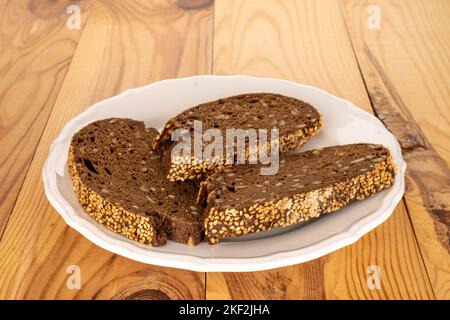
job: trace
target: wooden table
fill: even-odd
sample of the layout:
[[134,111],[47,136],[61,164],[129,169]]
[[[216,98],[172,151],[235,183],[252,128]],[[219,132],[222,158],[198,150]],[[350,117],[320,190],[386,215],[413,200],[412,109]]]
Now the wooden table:
[[[0,242],[0,298],[9,299],[257,299],[450,299],[449,229],[450,221],[450,127],[449,123],[450,73],[450,0],[370,0],[317,0],[223,0],[195,9],[180,8],[176,0],[130,1],[45,1],[19,0],[0,3]],[[352,245],[311,262],[268,271],[248,273],[200,273],[141,264],[113,254],[98,247],[67,226],[48,202],[43,191],[41,170],[51,142],[67,121],[97,101],[117,94],[124,90],[167,78],[182,77],[196,74],[241,74],[284,78],[319,87],[351,101],[370,112],[374,112],[399,139],[408,165],[406,194],[389,220]],[[79,266],[81,274],[80,290],[66,285],[72,265]],[[381,280],[379,289],[366,285],[374,266],[379,266]],[[76,18],[78,8],[81,15],[79,29]]]

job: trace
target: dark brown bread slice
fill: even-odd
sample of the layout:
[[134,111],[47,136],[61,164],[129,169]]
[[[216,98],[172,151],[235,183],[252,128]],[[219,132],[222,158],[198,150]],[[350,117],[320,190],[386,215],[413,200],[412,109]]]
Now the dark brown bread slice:
[[[160,134],[153,143],[153,148],[163,153],[165,167],[168,172],[168,177],[171,181],[180,180],[196,179],[201,178],[203,174],[213,172],[224,167],[208,160],[191,157],[188,164],[182,159],[171,159],[171,152],[176,143],[171,141],[171,135],[177,129],[193,130],[195,120],[201,120],[203,131],[213,128],[220,129],[225,140],[225,129],[232,128],[245,130],[252,128],[256,130],[278,128],[280,141],[280,152],[284,153],[298,148],[316,135],[322,125],[322,118],[318,111],[309,104],[294,98],[270,93],[251,93],[221,99],[189,108],[168,121]],[[208,143],[204,142],[203,147]]]
[[94,122],[85,127],[73,136],[70,148],[68,164],[75,191],[83,208],[93,219],[114,231],[139,242],[156,246],[162,245],[169,239],[184,243],[197,244],[202,238],[202,224],[201,209],[194,203],[198,190],[192,183],[168,183],[163,172],[161,157],[152,151],[150,143],[158,133],[156,129],[146,129],[143,122],[126,119],[113,118]]
[[259,174],[260,165],[245,165],[235,166],[211,177],[202,183],[198,201],[206,204],[204,228],[206,237],[210,243],[216,243],[223,238],[233,237],[290,225],[316,217],[320,215],[338,210],[354,200],[360,200],[392,185],[396,172],[396,168],[388,150],[381,145],[367,144],[351,144],[324,148],[297,154],[281,156],[279,170],[276,175],[264,176]]

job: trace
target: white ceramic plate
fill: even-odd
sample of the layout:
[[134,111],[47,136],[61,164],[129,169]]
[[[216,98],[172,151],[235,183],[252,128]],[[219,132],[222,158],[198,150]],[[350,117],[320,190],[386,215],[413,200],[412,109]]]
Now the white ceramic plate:
[[[43,177],[46,194],[50,202],[68,224],[92,242],[109,251],[144,263],[200,271],[252,271],[268,269],[300,263],[317,258],[355,242],[362,236],[382,223],[390,216],[404,192],[404,175],[406,167],[398,142],[377,118],[355,106],[350,102],[336,97],[320,89],[284,80],[241,76],[197,76],[187,78],[167,80],[127,91],[117,96],[97,103],[69,122],[51,146],[49,155],[43,169]],[[165,246],[154,248],[138,244],[110,231],[90,218],[80,206],[72,189],[66,163],[70,139],[75,132],[95,120],[112,117],[126,117],[145,121],[146,125],[161,128],[168,119],[188,107],[223,97],[250,92],[273,92],[297,98],[309,102],[324,115],[324,126],[319,135],[307,144],[303,149],[360,142],[380,143],[388,147],[399,169],[393,186],[363,201],[356,202],[337,212],[323,217],[305,225],[299,225],[260,234],[257,239],[249,237],[221,243],[213,246],[203,243],[193,247],[171,241]]]

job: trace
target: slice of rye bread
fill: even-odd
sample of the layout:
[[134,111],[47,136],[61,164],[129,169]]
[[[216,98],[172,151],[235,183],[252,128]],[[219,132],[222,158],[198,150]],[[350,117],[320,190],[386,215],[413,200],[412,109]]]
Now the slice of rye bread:
[[[316,135],[323,123],[322,117],[316,109],[309,104],[294,98],[270,93],[253,93],[229,97],[191,107],[169,120],[153,143],[153,149],[160,151],[163,155],[164,168],[168,173],[167,178],[172,181],[194,179],[199,179],[205,174],[211,174],[226,167],[210,159],[198,159],[193,156],[189,157],[176,157],[172,158],[171,154],[176,142],[171,141],[171,135],[177,129],[186,129],[192,133],[194,129],[194,120],[201,120],[203,132],[208,129],[217,129],[221,131],[224,142],[223,152],[225,152],[226,129],[267,129],[270,140],[270,129],[279,128],[279,144],[280,152],[284,153],[296,149]],[[202,150],[211,142],[203,141]],[[225,155],[213,155],[225,160]],[[248,158],[248,141],[245,152]],[[193,137],[191,133],[192,149],[193,150]],[[236,151],[232,157],[236,157]]]
[[279,170],[276,175],[259,175],[260,165],[242,165],[229,168],[218,174],[211,176],[201,184],[198,201],[206,206],[204,226],[206,237],[210,243],[217,243],[221,239],[287,226],[338,210],[354,200],[360,200],[392,185],[396,172],[396,168],[388,150],[381,145],[367,144],[351,144],[324,148],[297,154],[280,156]]
[[169,239],[194,245],[201,241],[203,225],[201,213],[202,209],[196,205],[195,200],[198,190],[192,183],[168,183],[163,172],[161,157],[151,150],[150,142],[159,133],[155,128],[146,129],[144,123],[128,119],[111,118],[94,122],[86,126],[73,136],[70,147],[68,165],[74,189],[83,208],[93,219],[112,230],[140,243],[156,246],[162,245]]

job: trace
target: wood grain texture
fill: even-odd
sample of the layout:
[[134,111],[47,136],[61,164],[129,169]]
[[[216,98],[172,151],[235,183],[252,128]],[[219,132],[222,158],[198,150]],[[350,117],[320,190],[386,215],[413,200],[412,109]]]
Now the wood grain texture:
[[325,291],[323,275],[323,269],[326,258],[320,258],[307,263],[294,266],[279,268],[267,271],[252,272],[212,273],[207,273],[207,286],[206,299],[223,299],[230,300],[241,299],[245,300],[264,299],[276,300],[297,299],[311,299],[318,300],[327,298]]
[[[65,76],[76,48],[85,21],[88,15],[88,3],[82,3],[65,1],[55,2],[23,0],[19,1],[1,1],[0,7],[0,123],[0,187],[0,238],[5,227],[41,135]],[[82,10],[80,30],[71,30],[66,27],[67,15],[66,8],[71,4],[78,4]]]
[[448,145],[450,138],[449,112],[450,82],[450,62],[448,54],[450,50],[448,17],[450,13],[450,2],[443,0],[425,2],[419,1],[398,1],[394,4],[388,1],[377,1],[381,14],[381,29],[370,29],[365,28],[367,16],[366,9],[369,1],[341,1],[342,6],[353,45],[376,114],[400,141],[407,164],[407,187],[405,199],[422,255],[435,293],[437,298],[450,299],[450,171],[448,165],[450,161],[450,149]]
[[[350,100],[370,112],[371,106],[346,31],[339,5],[336,1],[327,0],[315,1],[215,1],[214,53],[213,68],[215,74],[247,74],[261,76],[279,77],[317,86]],[[299,265],[267,271],[241,274],[235,273],[209,273],[207,280],[207,298],[245,299],[250,298],[277,299],[325,298],[336,299],[355,299],[434,298],[433,294],[405,207],[402,202],[388,221],[352,245],[320,259]],[[369,290],[367,284],[367,266],[379,264],[382,274],[382,285],[380,290]]]
[[[5,181],[0,188],[0,234],[10,216],[0,242],[0,298],[33,299],[223,299],[406,299],[449,298],[448,224],[449,175],[448,122],[448,70],[448,1],[402,1],[392,4],[385,0],[378,1],[382,10],[382,29],[374,33],[364,30],[368,1],[342,1],[340,9],[338,0],[285,0],[216,0],[215,7],[185,10],[177,6],[178,1],[81,1],[82,32],[64,29],[67,2],[20,0],[0,3],[0,121],[0,177]],[[48,202],[42,189],[41,170],[50,144],[66,122],[94,102],[111,96],[123,90],[166,78],[211,72],[211,63],[215,74],[244,74],[285,78],[317,86],[349,100],[370,112],[372,103],[376,113],[399,138],[408,162],[407,207],[401,202],[389,220],[354,244],[320,259],[299,265],[267,271],[248,273],[210,273],[206,274],[140,264],[110,253],[92,244],[66,225]],[[367,286],[367,268],[376,264],[381,270],[381,290],[369,290]],[[81,289],[67,288],[68,270],[74,264],[81,270]],[[347,32],[341,8],[346,15]]]
[[[102,299],[150,299],[205,298],[204,274],[146,265],[128,260],[99,248],[89,242],[75,231],[67,226],[48,202],[43,191],[41,171],[50,144],[67,121],[96,101],[116,94],[128,88],[139,86],[159,79],[210,72],[211,58],[212,7],[196,10],[185,11],[172,2],[164,1],[106,1],[93,3],[88,20],[62,87],[42,136],[0,244],[0,298],[22,298],[61,299],[65,298]],[[67,268],[71,265],[78,265],[81,271],[81,290],[67,289]]]

